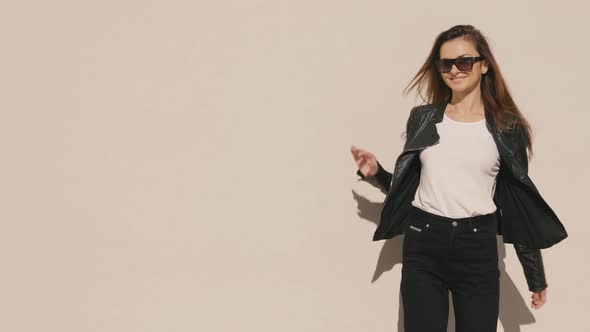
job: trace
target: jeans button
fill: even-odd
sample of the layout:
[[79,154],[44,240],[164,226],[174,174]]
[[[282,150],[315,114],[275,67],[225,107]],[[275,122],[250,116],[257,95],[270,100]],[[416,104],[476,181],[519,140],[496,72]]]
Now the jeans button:
[[473,231],[476,232],[477,232],[477,228],[474,228]]
[[455,221],[453,221],[452,224],[453,226],[457,226],[457,222]]

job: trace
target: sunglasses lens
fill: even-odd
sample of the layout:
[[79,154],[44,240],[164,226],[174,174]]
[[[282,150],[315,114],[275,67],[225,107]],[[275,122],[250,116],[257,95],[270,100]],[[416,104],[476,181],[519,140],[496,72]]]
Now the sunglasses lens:
[[473,59],[469,57],[470,58],[460,58],[456,59],[456,64],[457,68],[461,71],[466,71],[472,69],[473,65]]
[[444,59],[442,60],[437,60],[436,63],[439,72],[445,73],[450,71],[453,63],[453,60],[450,60]]

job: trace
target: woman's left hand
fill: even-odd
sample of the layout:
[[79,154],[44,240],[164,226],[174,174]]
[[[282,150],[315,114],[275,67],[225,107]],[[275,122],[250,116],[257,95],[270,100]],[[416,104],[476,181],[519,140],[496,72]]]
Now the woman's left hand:
[[537,309],[541,308],[546,302],[547,300],[547,287],[539,292],[533,292],[531,298],[532,298],[531,305],[532,308]]

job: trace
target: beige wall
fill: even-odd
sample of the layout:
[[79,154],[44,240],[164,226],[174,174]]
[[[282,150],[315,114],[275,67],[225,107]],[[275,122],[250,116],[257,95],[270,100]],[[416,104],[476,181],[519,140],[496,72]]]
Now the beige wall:
[[388,1],[12,1],[0,5],[0,89],[1,198],[0,219],[0,331],[112,332],[215,331],[394,331],[402,324],[399,293],[401,237],[385,242],[371,242],[383,194],[357,178],[349,150],[351,143],[371,150],[390,171],[402,144],[400,136],[410,107],[420,102],[400,93],[426,57],[436,34],[456,24],[474,24],[486,33],[517,103],[533,125],[536,156],[530,164],[530,175],[571,234],[567,240],[543,252],[548,282],[548,303],[538,312],[529,308],[530,294],[512,246],[502,247],[502,307],[499,331],[582,331],[587,327],[588,266],[581,263],[589,249],[586,194],[590,179],[586,171],[590,118],[587,105],[589,68],[587,4],[582,1],[478,2],[470,1],[416,3]]

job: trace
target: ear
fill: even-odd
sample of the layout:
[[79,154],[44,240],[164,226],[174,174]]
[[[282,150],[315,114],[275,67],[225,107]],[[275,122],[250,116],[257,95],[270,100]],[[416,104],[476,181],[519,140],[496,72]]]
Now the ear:
[[488,70],[488,64],[486,60],[484,60],[481,62],[482,66],[481,70],[482,74],[486,74]]

